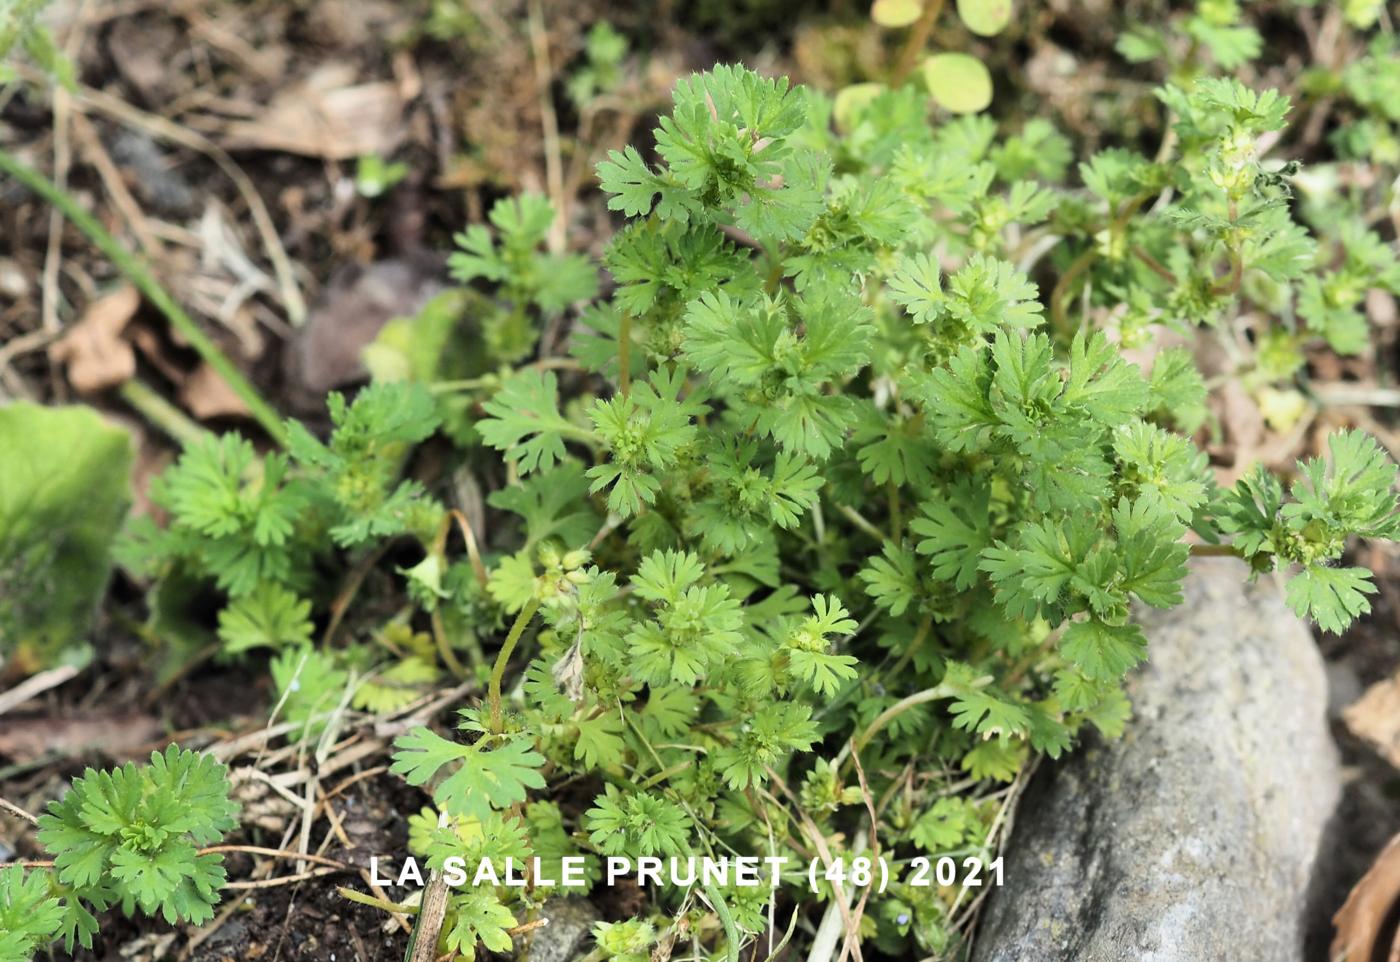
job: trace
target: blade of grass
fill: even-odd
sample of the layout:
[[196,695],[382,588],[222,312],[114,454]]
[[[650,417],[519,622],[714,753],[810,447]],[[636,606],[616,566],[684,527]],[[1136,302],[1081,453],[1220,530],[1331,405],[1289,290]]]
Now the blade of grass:
[[223,378],[270,437],[280,445],[285,447],[286,435],[281,417],[252,384],[164,288],[140,259],[126,249],[90,214],[79,206],[72,196],[6,151],[0,149],[0,171],[8,174],[51,205],[92,241],[165,317],[201,358]]

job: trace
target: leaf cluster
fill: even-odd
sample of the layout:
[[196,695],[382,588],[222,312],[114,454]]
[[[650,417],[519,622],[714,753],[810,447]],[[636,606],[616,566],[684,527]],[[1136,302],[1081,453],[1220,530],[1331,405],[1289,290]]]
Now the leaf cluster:
[[103,772],[89,768],[39,820],[39,841],[53,858],[53,869],[28,872],[18,866],[0,869],[0,958],[8,962],[29,959],[35,950],[59,939],[70,953],[76,944],[90,949],[99,927],[94,913],[118,906],[128,916],[139,913],[163,917],[167,923],[209,921],[226,879],[222,855],[199,850],[220,841],[237,824],[225,767],[211,757],[171,745],[163,752],[152,752],[150,765],[129,764]]
[[[1284,569],[1293,608],[1334,632],[1368,609],[1366,573],[1339,565],[1350,539],[1395,537],[1395,467],[1370,438],[1343,431],[1289,480],[1258,471],[1225,488],[1191,437],[1206,417],[1206,385],[1187,348],[1132,352],[1163,328],[1222,337],[1245,313],[1277,319],[1234,373],[1251,391],[1288,385],[1304,343],[1355,347],[1360,300],[1397,279],[1384,245],[1362,228],[1331,235],[1295,220],[1294,170],[1266,161],[1263,148],[1288,124],[1288,100],[1223,78],[1179,78],[1157,94],[1173,121],[1173,144],[1158,157],[1113,146],[1083,159],[1072,184],[1069,142],[1042,120],[1004,137],[986,116],[931,123],[929,93],[912,84],[833,101],[737,66],[682,79],[648,152],[615,150],[597,170],[611,209],[626,221],[600,257],[614,284],[599,298],[593,261],[547,251],[555,214],[540,197],[508,199],[460,237],[453,270],[500,302],[485,331],[492,359],[515,363],[533,351],[540,322],[579,308],[566,351],[461,381],[438,381],[435,363],[401,365],[350,402],[333,397],[329,439],[292,424],[287,452],[260,454],[235,437],[191,448],[155,491],[171,522],[144,530],[139,554],[158,571],[183,571],[226,594],[219,630],[229,652],[271,647],[280,711],[313,733],[331,712],[393,709],[449,671],[482,683],[453,738],[423,726],[397,738],[392,771],[431,795],[434,808],[414,820],[413,842],[432,859],[766,852],[805,862],[868,831],[895,856],[992,851],[998,783],[1013,781],[1033,752],[1059,757],[1090,727],[1114,737],[1129,718],[1122,677],[1149,654],[1134,608],[1178,605],[1192,547],[1240,556],[1255,574]],[[391,546],[411,552],[395,574],[396,614],[363,614],[357,641],[311,645],[317,623],[340,624],[321,571],[355,559],[369,571]],[[868,922],[882,950],[936,954],[954,944],[956,892],[899,886]],[[730,955],[766,925],[766,892],[707,889],[705,909],[666,885],[648,903],[656,913],[691,913],[701,952]],[[440,951],[500,951],[540,896],[503,885],[453,895]],[[428,445],[459,489],[491,488],[477,517],[445,508],[447,483],[404,476],[414,448]],[[1219,62],[1248,51],[1231,13],[1201,8],[1194,30]],[[655,932],[643,921],[598,933],[604,958],[643,955]],[[455,447],[429,441],[445,422]]]

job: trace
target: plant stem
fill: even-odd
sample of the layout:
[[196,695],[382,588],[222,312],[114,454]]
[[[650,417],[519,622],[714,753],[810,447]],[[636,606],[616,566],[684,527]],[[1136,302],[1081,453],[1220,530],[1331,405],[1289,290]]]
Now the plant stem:
[[881,544],[886,540],[885,534],[848,505],[838,505],[838,511],[859,529]]
[[1066,313],[1065,302],[1075,280],[1089,268],[1098,255],[1096,249],[1091,245],[1078,255],[1065,270],[1052,290],[1050,301],[1052,329],[1061,334],[1071,333],[1066,324]]
[[912,708],[930,701],[953,697],[957,692],[950,686],[942,684],[908,696],[892,705],[875,718],[859,736],[849,742],[842,749],[838,757],[838,764],[842,764],[853,752],[860,752],[870,740],[892,720]]
[[929,635],[932,625],[932,615],[925,615],[920,621],[914,637],[900,658],[888,672],[882,672],[883,677],[897,678],[922,647]]
[[1173,272],[1140,246],[1134,246],[1132,250],[1135,256],[1140,260],[1150,269],[1169,283],[1176,285],[1178,280]]
[[451,674],[459,680],[465,680],[468,676],[467,671],[456,657],[451,644],[447,636],[440,608],[435,608],[431,614],[430,620],[437,649],[444,663]]
[[[1232,236],[1229,246],[1230,270],[1229,275],[1212,285],[1210,293],[1216,296],[1233,296],[1238,293],[1241,287],[1243,264],[1242,253],[1238,237]],[[1229,202],[1229,220],[1232,227],[1237,224],[1239,215],[1238,203],[1232,198]]]
[[911,30],[901,51],[891,78],[890,87],[895,88],[901,86],[912,69],[919,55],[926,46],[934,24],[944,5],[944,0],[926,0],[922,14]]
[[630,352],[631,318],[630,312],[622,311],[618,333],[619,392],[625,397],[630,393]]
[[1228,544],[1193,544],[1189,546],[1191,557],[1243,557],[1235,546]]
[[1065,630],[1067,623],[1063,623],[1047,633],[1046,637],[1031,651],[1027,653],[1015,663],[1002,684],[1008,690],[1018,683],[1028,670],[1034,665],[1039,663],[1045,655],[1057,645]]
[[897,548],[902,542],[902,532],[903,526],[899,486],[891,476],[887,485],[887,493],[890,517],[891,539]]
[[392,902],[374,897],[350,888],[342,886],[337,888],[337,893],[348,900],[388,912],[410,915],[418,914],[419,906]]
[[503,731],[503,723],[501,699],[501,687],[505,671],[512,653],[524,631],[539,606],[538,600],[532,598],[519,613],[495,661],[490,678],[488,695],[491,707],[492,731],[498,734]]
[[10,175],[57,210],[93,242],[163,315],[204,361],[221,376],[271,438],[285,447],[286,435],[281,417],[228,358],[163,287],[140,259],[126,249],[90,214],[79,206],[72,196],[4,150],[0,150],[0,171]]
[[118,390],[119,395],[145,418],[170,437],[184,446],[189,446],[208,436],[208,432],[179,409],[154,390],[142,382],[134,378],[123,383]]

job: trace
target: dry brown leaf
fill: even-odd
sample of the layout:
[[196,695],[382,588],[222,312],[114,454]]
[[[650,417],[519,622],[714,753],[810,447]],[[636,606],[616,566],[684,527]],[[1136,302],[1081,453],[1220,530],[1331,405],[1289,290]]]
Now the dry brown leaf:
[[114,387],[135,375],[135,356],[131,345],[122,336],[124,329],[140,307],[141,296],[135,287],[127,285],[89,304],[81,317],[48,351],[51,361],[65,364],[70,382],[79,393],[88,394]]
[[179,394],[182,404],[196,419],[203,420],[215,417],[235,416],[239,417],[246,416],[250,413],[246,405],[231,388],[225,379],[206,363],[202,362],[181,386]]
[[[1352,890],[1343,906],[1332,919],[1336,933],[1330,949],[1330,962],[1361,962],[1374,958],[1377,945],[1383,939],[1395,939],[1395,932],[1387,932],[1387,918],[1400,896],[1400,835],[1390,841],[1371,867]],[[1394,944],[1389,947],[1388,958],[1395,958]]]
[[1395,296],[1386,291],[1376,288],[1371,288],[1367,293],[1365,301],[1366,313],[1373,325],[1383,328],[1394,326],[1400,317],[1400,313]]
[[1346,708],[1343,713],[1343,719],[1350,731],[1373,747],[1377,752],[1394,766],[1400,769],[1400,674],[1370,686],[1358,701]]
[[1251,451],[1259,446],[1263,440],[1266,428],[1264,419],[1257,402],[1241,384],[1233,380],[1222,387],[1217,395],[1220,405],[1219,414],[1229,439],[1238,453],[1243,454]]
[[147,104],[167,102],[188,83],[178,70],[171,69],[171,58],[188,45],[177,30],[176,21],[160,18],[116,17],[106,35],[106,41],[112,64],[124,80],[131,84]]
[[0,257],[0,297],[15,301],[27,296],[30,290],[30,283],[17,262],[7,257]]
[[44,717],[8,719],[0,730],[0,753],[18,761],[30,761],[54,752],[65,757],[94,752],[113,759],[131,758],[160,736],[162,727],[158,719],[144,714],[128,712],[99,712],[66,717]]
[[367,376],[360,355],[392,318],[414,316],[431,298],[444,291],[444,265],[438,258],[420,252],[364,265],[349,265],[336,272],[309,314],[307,323],[297,331],[284,360],[291,402],[299,408],[322,410],[326,392],[351,384]]
[[315,70],[306,80],[278,94],[257,119],[232,121],[226,126],[224,142],[225,147],[275,150],[333,160],[348,160],[369,154],[389,155],[405,137],[404,106],[397,83],[390,81],[355,84],[353,66],[331,63]]

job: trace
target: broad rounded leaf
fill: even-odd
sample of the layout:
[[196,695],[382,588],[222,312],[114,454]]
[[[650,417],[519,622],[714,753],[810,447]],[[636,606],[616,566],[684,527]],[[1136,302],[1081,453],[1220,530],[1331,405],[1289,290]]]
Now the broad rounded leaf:
[[110,572],[109,548],[129,502],[130,439],[127,433],[106,423],[94,410],[82,407],[44,408],[24,402],[0,407],[0,561],[0,663],[7,655],[16,658],[11,667],[23,672],[40,668],[51,658],[83,641]]
[[1004,30],[1010,22],[1013,10],[1012,0],[957,0],[957,11],[960,18],[970,32],[983,36],[993,36]]
[[926,84],[935,101],[941,106],[953,113],[976,113],[990,105],[992,97],[992,83],[990,74],[984,64],[974,57],[961,53],[941,53],[928,57],[921,66]]
[[899,28],[909,26],[917,20],[923,11],[923,4],[918,0],[875,0],[871,12],[872,19],[880,26],[888,28]]

